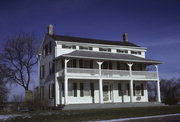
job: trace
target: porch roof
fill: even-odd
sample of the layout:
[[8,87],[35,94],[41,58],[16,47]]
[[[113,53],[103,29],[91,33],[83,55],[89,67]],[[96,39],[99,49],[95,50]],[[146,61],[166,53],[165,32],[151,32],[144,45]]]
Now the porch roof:
[[121,54],[113,53],[103,52],[87,51],[75,50],[77,51],[70,52],[72,53],[64,54],[56,58],[57,59],[62,57],[63,58],[73,58],[88,59],[106,60],[119,61],[134,62],[144,63],[153,64],[161,64],[162,62],[156,60],[152,60],[144,58],[143,58],[136,56],[128,54]]

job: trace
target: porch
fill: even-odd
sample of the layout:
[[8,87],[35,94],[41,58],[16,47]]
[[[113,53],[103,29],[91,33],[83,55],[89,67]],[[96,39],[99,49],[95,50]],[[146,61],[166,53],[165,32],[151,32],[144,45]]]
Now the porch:
[[[125,55],[105,53],[81,51],[74,51],[74,52],[64,55],[60,57],[56,58],[57,63],[61,65],[59,69],[56,74],[57,80],[61,80],[60,86],[57,81],[55,82],[56,94],[56,107],[59,103],[65,105],[83,103],[81,104],[90,103],[98,103],[102,104],[108,102],[112,103],[119,102],[123,102],[124,99],[126,103],[127,102],[148,102],[147,93],[143,96],[138,97],[134,95],[134,88],[135,90],[134,82],[137,81],[147,83],[143,81],[157,81],[157,101],[161,103],[160,96],[160,89],[159,84],[158,67],[159,62],[157,61],[144,59],[144,58],[137,57],[130,55]],[[86,80],[84,81],[92,80],[96,80],[95,85],[93,86],[97,87],[95,93],[94,91],[95,97],[95,102],[93,96],[85,98],[86,100],[81,97],[77,98],[71,97],[68,95],[69,83],[70,80]],[[118,86],[117,81],[125,81],[128,85],[125,90],[129,89],[128,90],[128,95],[124,96],[117,95],[118,90],[119,88],[113,86]],[[149,65],[154,65],[156,71],[146,71],[146,67]],[[105,86],[105,81],[114,82],[112,86],[111,85]],[[108,96],[107,101],[104,100],[106,95]],[[144,89],[147,84],[143,84]],[[76,84],[73,88],[77,88]],[[60,94],[59,89],[61,89],[61,93]],[[62,95],[62,91],[64,95]],[[107,93],[105,96],[105,92]],[[111,100],[109,99],[111,96]],[[116,91],[116,96],[115,94]]]
[[63,110],[85,110],[90,109],[88,110],[93,109],[100,109],[115,108],[120,108],[135,107],[146,107],[161,106],[165,106],[165,104],[157,102],[141,102],[137,103],[114,103],[98,104],[82,104],[68,105],[61,108]]

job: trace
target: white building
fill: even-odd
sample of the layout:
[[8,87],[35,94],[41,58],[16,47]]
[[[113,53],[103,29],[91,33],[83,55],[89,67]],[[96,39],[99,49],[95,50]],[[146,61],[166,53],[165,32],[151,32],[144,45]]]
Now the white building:
[[[48,29],[48,34],[46,34],[39,51],[38,57],[39,57],[38,65],[39,69],[40,93],[42,98],[47,100],[51,106],[66,105],[71,104],[75,104],[112,103],[135,102],[148,102],[148,98],[147,81],[155,81],[157,84],[157,101],[161,103],[160,94],[158,68],[157,64],[160,64],[161,62],[154,60],[150,60],[145,58],[145,54],[148,49],[133,44],[128,41],[128,35],[126,34],[123,35],[123,41],[111,41],[67,36],[53,35],[53,26],[49,24]],[[147,67],[151,65],[154,66],[155,71],[146,71]]]

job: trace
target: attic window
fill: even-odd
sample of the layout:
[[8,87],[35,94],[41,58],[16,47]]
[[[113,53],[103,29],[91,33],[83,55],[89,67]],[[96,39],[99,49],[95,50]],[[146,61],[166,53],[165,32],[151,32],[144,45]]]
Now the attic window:
[[111,49],[109,48],[99,48],[99,51],[106,52],[111,52]]
[[92,47],[79,46],[79,49],[84,50],[92,50]]
[[117,52],[120,53],[128,53],[128,50],[117,49]]
[[136,54],[141,55],[141,52],[139,51],[131,51],[131,54]]
[[68,45],[62,44],[62,48],[72,49],[76,49],[76,46],[74,45]]

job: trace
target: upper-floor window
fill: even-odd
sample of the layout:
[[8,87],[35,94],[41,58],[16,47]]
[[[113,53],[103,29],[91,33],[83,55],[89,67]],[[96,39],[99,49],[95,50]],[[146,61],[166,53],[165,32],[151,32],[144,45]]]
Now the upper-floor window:
[[111,49],[109,48],[99,48],[99,51],[107,52],[111,52]]
[[68,45],[62,44],[62,48],[72,49],[76,49],[76,46],[74,45]]
[[72,59],[68,62],[67,66],[70,67],[74,67],[75,69],[76,65],[76,59]]
[[53,84],[49,84],[49,99],[53,99],[55,96],[55,87],[54,82]]
[[117,52],[120,53],[128,53],[128,50],[117,49]]
[[141,55],[141,51],[131,51],[131,54],[136,54]]
[[79,45],[79,49],[84,50],[92,50],[92,47],[80,46]]
[[79,67],[82,68],[93,68],[93,60],[84,60],[80,59],[79,62]]
[[49,75],[53,74],[55,72],[55,68],[54,64],[55,66],[54,62],[50,61],[52,62],[49,62]]
[[43,49],[43,56],[45,56],[51,53],[52,51],[52,43],[50,42],[44,46]]
[[104,61],[102,65],[102,69],[112,69],[112,62],[110,61]]

